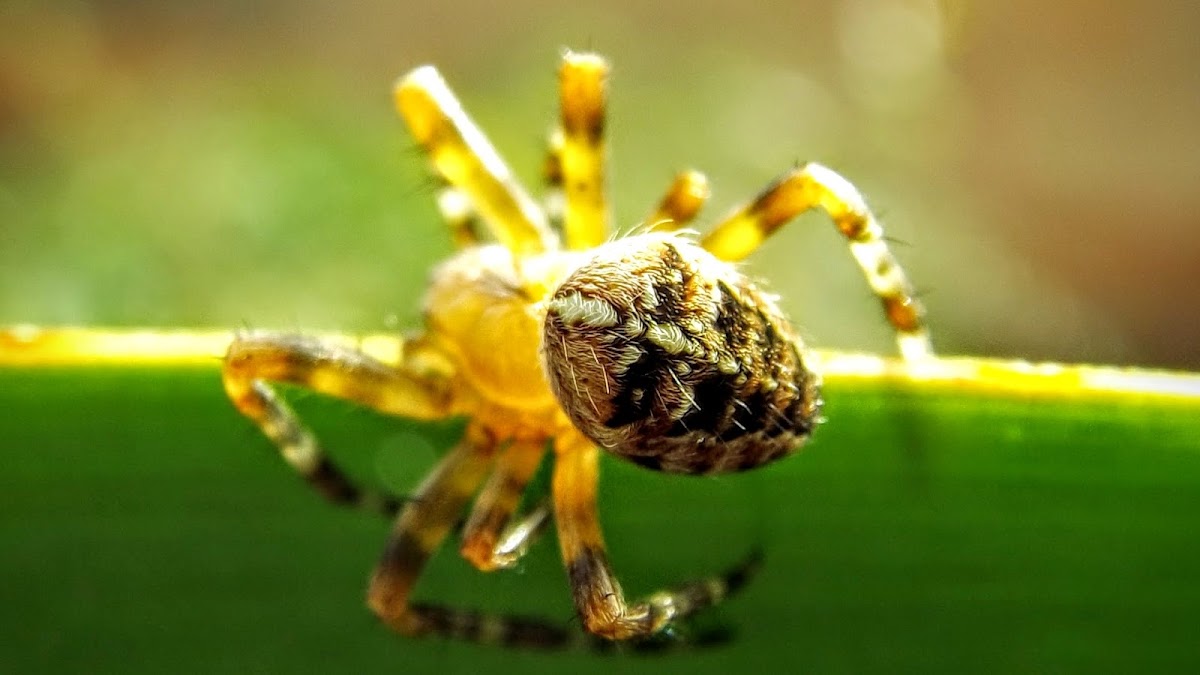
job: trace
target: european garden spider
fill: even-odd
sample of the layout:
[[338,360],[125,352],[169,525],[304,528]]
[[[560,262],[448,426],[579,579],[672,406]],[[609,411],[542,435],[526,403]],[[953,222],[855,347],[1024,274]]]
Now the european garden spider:
[[[397,363],[385,363],[351,347],[311,337],[255,331],[235,336],[223,364],[224,387],[238,410],[256,423],[300,475],[332,502],[399,512],[368,589],[368,605],[388,626],[405,635],[436,634],[480,641],[548,646],[566,641],[566,631],[526,620],[481,617],[475,613],[410,603],[410,592],[428,559],[478,492],[462,533],[461,554],[482,571],[512,566],[553,513],[575,605],[588,632],[619,641],[656,635],[676,620],[717,602],[747,577],[748,565],[628,603],[608,563],[595,502],[600,448],[652,469],[690,475],[748,470],[790,454],[806,440],[820,418],[819,377],[806,367],[803,346],[771,297],[734,266],[784,223],[814,206],[825,210],[843,235],[896,332],[903,356],[914,359],[931,353],[920,304],[883,238],[881,228],[852,184],[825,167],[810,163],[787,172],[701,237],[683,231],[709,195],[702,174],[682,172],[635,235],[610,240],[603,140],[607,63],[597,55],[566,53],[560,72],[561,119],[551,138],[546,168],[549,191],[544,209],[531,199],[431,65],[403,76],[395,88],[396,105],[443,183],[437,200],[459,250],[435,269],[424,303],[424,332],[407,338]],[[267,383],[288,382],[390,414],[422,420],[467,417],[466,437],[446,455],[407,501],[372,499],[329,460],[312,434]],[[519,501],[548,448],[555,453],[549,500],[519,515]],[[479,224],[495,238],[495,244],[480,240]]]

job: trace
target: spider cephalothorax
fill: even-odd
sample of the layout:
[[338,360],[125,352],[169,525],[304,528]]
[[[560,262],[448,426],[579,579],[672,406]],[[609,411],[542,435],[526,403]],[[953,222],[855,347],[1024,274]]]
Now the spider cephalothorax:
[[[773,299],[732,264],[753,252],[773,231],[803,211],[819,207],[831,216],[896,330],[901,351],[909,359],[930,354],[921,305],[884,241],[881,228],[852,184],[818,164],[794,168],[700,236],[682,231],[707,199],[707,182],[695,171],[682,172],[633,236],[610,240],[603,140],[607,66],[598,56],[567,53],[560,72],[561,120],[550,136],[544,207],[529,197],[432,67],[420,67],[398,82],[396,103],[442,184],[437,201],[460,251],[436,268],[425,299],[424,330],[403,339],[399,355],[384,362],[340,341],[268,332],[238,334],[229,348],[223,372],[226,391],[239,411],[257,424],[296,471],[333,502],[399,513],[370,585],[367,603],[385,623],[403,634],[438,634],[482,641],[543,646],[563,645],[570,632],[539,621],[496,617],[411,602],[410,593],[429,557],[474,499],[462,533],[461,554],[482,571],[513,565],[553,514],[575,604],[588,632],[615,640],[653,636],[678,619],[717,602],[747,578],[748,565],[627,603],[608,562],[597,513],[596,488],[600,448],[656,470],[697,474],[745,470],[790,454],[809,436],[820,412],[819,379],[806,362],[803,347]],[[418,419],[467,418],[466,434],[408,500],[369,495],[331,462],[310,432],[268,383],[291,382],[395,415]],[[550,499],[520,514],[521,498],[547,450],[554,452]]]

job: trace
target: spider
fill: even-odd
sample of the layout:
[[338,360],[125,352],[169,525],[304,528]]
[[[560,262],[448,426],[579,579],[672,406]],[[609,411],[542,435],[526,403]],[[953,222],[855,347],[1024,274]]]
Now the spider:
[[[567,52],[559,70],[561,117],[551,135],[545,171],[549,191],[543,207],[532,200],[432,66],[419,67],[397,81],[394,102],[439,179],[438,204],[459,250],[435,268],[424,302],[424,330],[402,339],[402,353],[390,363],[338,341],[258,330],[235,335],[223,363],[223,386],[236,408],[258,426],[296,472],[332,502],[398,514],[383,553],[368,585],[367,604],[385,624],[403,635],[438,635],[487,642],[533,645],[561,644],[566,633],[533,620],[497,617],[409,601],[423,568],[475,497],[462,531],[460,553],[481,571],[513,566],[552,517],[576,608],[587,632],[609,640],[635,640],[660,634],[677,620],[718,602],[748,577],[752,563],[629,602],[609,564],[597,511],[598,461],[601,449],[653,470],[700,475],[748,470],[789,455],[805,442],[820,419],[820,378],[807,364],[803,345],[771,297],[735,266],[785,223],[812,207],[824,209],[842,234],[894,328],[902,355],[916,359],[931,354],[922,307],[857,189],[830,169],[811,163],[788,171],[701,236],[685,229],[708,198],[707,180],[694,170],[680,173],[634,235],[611,239],[605,180],[604,131],[608,65],[599,55]],[[386,413],[421,420],[466,417],[466,433],[407,500],[372,497],[332,463],[312,434],[270,385],[287,382]],[[554,454],[549,497],[521,513],[521,498],[546,452]]]

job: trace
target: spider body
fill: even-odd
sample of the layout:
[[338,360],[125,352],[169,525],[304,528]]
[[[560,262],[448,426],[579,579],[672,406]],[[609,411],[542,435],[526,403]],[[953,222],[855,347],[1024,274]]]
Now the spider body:
[[[796,214],[817,207],[830,215],[883,308],[906,359],[930,354],[921,305],[883,238],[882,229],[851,183],[815,163],[788,171],[699,237],[682,231],[708,199],[707,180],[694,170],[680,173],[636,235],[610,240],[603,140],[607,66],[599,56],[567,53],[560,71],[561,120],[552,134],[545,169],[548,192],[542,206],[530,198],[432,66],[419,67],[396,84],[396,105],[442,184],[437,200],[459,252],[436,267],[424,301],[424,330],[400,340],[400,352],[385,362],[340,341],[266,331],[236,334],[222,368],[225,390],[238,411],[255,423],[296,472],[333,503],[394,513],[395,523],[366,593],[368,605],[385,624],[404,635],[431,635],[541,647],[565,645],[571,633],[538,620],[498,617],[412,602],[411,593],[426,563],[469,507],[459,552],[484,572],[514,565],[553,516],[576,610],[590,634],[614,641],[658,635],[674,621],[720,601],[748,579],[753,559],[726,572],[627,602],[610,564],[598,517],[596,493],[601,448],[651,469],[702,475],[750,469],[792,453],[809,437],[820,414],[819,378],[806,361],[802,344],[774,300],[734,265]],[[276,382],[294,384],[394,415],[415,419],[468,418],[465,434],[407,500],[372,494],[341,470],[273,387]],[[547,451],[554,455],[549,499],[521,512],[522,495]]]

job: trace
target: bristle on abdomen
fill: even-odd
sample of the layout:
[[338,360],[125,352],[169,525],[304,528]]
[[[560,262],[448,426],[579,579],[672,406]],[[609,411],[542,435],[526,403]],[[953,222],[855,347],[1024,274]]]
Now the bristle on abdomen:
[[774,302],[731,264],[719,260],[685,237],[667,234],[646,234],[611,243],[566,279],[548,303],[544,329],[543,355],[552,388],[575,425],[596,443],[643,466],[675,473],[715,473],[749,469],[791,453],[808,437],[820,413],[819,378],[804,365],[802,344]]

